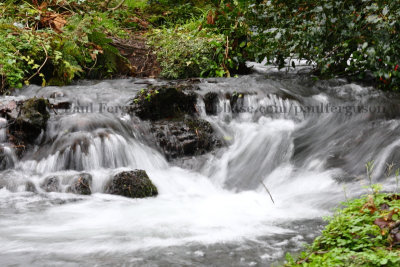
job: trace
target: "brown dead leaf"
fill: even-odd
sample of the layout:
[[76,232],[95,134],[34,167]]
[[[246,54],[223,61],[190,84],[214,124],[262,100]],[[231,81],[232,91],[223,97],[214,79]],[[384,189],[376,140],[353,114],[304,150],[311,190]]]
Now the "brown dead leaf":
[[375,205],[373,196],[372,195],[368,195],[368,199],[367,201],[360,210],[361,213],[364,213],[364,210],[368,209],[372,215],[375,211],[377,211],[376,205]]
[[60,33],[62,33],[62,29],[66,23],[66,20],[63,15],[56,13],[50,12],[46,12],[41,15],[41,19],[40,22],[42,27],[48,27],[52,28],[55,32]]
[[45,1],[43,1],[38,7],[39,10],[43,11],[47,9],[47,2]]
[[61,33],[62,31],[62,29],[66,23],[66,21],[62,15],[59,14],[54,18],[53,23],[53,28],[57,33]]

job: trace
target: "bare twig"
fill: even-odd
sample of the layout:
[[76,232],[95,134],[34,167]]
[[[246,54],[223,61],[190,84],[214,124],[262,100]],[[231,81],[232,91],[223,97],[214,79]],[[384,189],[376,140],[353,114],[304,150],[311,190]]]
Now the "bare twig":
[[274,205],[275,203],[272,196],[270,192],[266,186],[263,181],[260,181],[263,186],[269,195],[273,203]]
[[119,8],[124,4],[125,0],[122,0],[118,5],[113,8],[109,9],[110,11],[114,11],[118,9]]

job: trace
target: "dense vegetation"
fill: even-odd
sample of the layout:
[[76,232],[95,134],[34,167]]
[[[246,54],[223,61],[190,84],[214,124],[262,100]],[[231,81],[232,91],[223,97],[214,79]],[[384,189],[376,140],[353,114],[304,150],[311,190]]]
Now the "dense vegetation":
[[286,255],[287,261],[286,266],[386,266],[400,266],[400,228],[400,195],[387,193],[379,193],[372,195],[368,195],[343,203],[344,209],[338,209],[334,216],[328,219],[329,223],[323,231],[321,236],[315,239],[312,245],[296,259],[290,254]]
[[[366,163],[368,186],[364,186],[370,193],[359,198],[347,201],[342,204],[341,208],[338,208],[333,216],[325,219],[330,223],[325,228],[320,236],[316,238],[306,251],[301,253],[297,259],[288,253],[286,256],[286,262],[285,266],[338,266],[400,266],[400,216],[399,169],[395,170],[394,175],[396,182],[396,187],[395,192],[389,193],[381,193],[382,185],[372,183],[372,174],[374,167],[373,161]],[[386,173],[387,177],[391,177],[394,164],[389,164]]]
[[315,69],[316,74],[327,76],[340,75],[353,76],[359,79],[363,79],[370,75],[381,88],[398,90],[400,83],[400,75],[399,71],[400,57],[399,51],[400,47],[399,39],[400,27],[400,0],[391,1],[353,0],[330,1],[298,0],[289,1],[281,0],[266,1],[254,7],[254,12],[258,18],[258,33],[254,38],[259,44],[257,51],[259,60],[265,57],[282,67],[288,64],[287,58],[300,58],[316,64]]
[[348,76],[357,79],[368,79],[383,89],[398,90],[400,85],[399,62],[400,0],[388,1],[359,0],[355,1],[275,0],[208,0],[204,1],[140,0],[59,0],[8,0],[0,4],[0,91],[34,82],[40,84],[66,84],[77,78],[107,78],[122,73],[129,67],[127,60],[123,58],[113,44],[116,38],[130,39],[132,35],[145,33],[148,43],[153,47],[161,68],[161,76],[172,79],[194,77],[232,76],[246,72],[245,60],[261,61],[265,58],[280,68],[291,68],[296,67],[291,58],[306,60],[308,64],[312,64],[316,77]]

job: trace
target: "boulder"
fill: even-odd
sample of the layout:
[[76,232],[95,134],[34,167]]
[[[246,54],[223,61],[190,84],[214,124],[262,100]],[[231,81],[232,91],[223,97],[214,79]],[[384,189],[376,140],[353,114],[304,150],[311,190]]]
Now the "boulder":
[[67,192],[83,195],[91,195],[92,176],[90,174],[86,173],[82,173],[73,179],[73,183],[69,188],[68,186]]
[[181,121],[169,121],[165,120],[154,122],[151,128],[158,146],[165,155],[168,160],[183,156],[191,156],[204,154],[212,150],[221,146],[222,142],[216,136],[210,123],[204,120],[188,117]]
[[61,189],[60,180],[58,177],[54,176],[49,176],[51,177],[46,177],[42,183],[41,182],[40,186],[44,191],[49,192],[61,192]]
[[185,114],[192,115],[196,112],[195,106],[197,98],[196,94],[192,90],[194,89],[190,86],[154,86],[146,89],[142,89],[133,100],[133,111],[140,119],[155,120],[170,118],[176,118]]
[[26,181],[25,187],[25,191],[35,193],[37,193],[37,190],[35,185],[32,181],[28,181],[27,183]]
[[18,139],[28,143],[32,143],[46,127],[47,121],[49,119],[50,115],[46,108],[49,106],[48,100],[42,98],[38,98],[34,97],[23,102],[20,108],[19,115],[18,117],[14,119],[14,123],[10,123],[10,133]]
[[141,198],[150,197],[158,195],[158,191],[156,187],[149,178],[147,174],[144,170],[134,170],[132,171],[126,171],[116,174],[107,184],[105,189],[105,193],[133,198]]

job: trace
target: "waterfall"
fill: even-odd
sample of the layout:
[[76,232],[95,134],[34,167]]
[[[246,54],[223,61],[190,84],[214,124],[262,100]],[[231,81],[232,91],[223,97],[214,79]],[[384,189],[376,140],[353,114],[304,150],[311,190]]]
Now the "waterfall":
[[[52,113],[45,132],[21,159],[17,159],[14,148],[7,142],[6,119],[0,119],[0,156],[2,160],[0,176],[0,255],[5,262],[16,262],[21,264],[48,265],[76,263],[96,263],[95,259],[100,257],[105,264],[142,265],[146,263],[157,265],[181,265],[200,258],[202,263],[215,263],[218,258],[221,265],[227,265],[234,256],[247,267],[256,264],[267,265],[282,258],[284,251],[301,249],[301,243],[315,237],[323,223],[320,218],[331,213],[332,208],[344,199],[343,184],[348,188],[347,196],[356,196],[363,193],[359,178],[364,176],[364,163],[374,159],[377,165],[374,180],[384,175],[386,163],[395,162],[400,158],[398,153],[400,126],[395,110],[400,100],[383,92],[338,80],[312,83],[305,79],[288,75],[268,77],[264,72],[238,78],[204,79],[199,84],[197,107],[199,117],[209,122],[224,144],[210,153],[169,162],[155,144],[148,121],[143,121],[122,110],[143,87],[145,82],[160,85],[165,81],[132,79],[91,82],[63,87],[48,87],[28,86],[14,94],[27,99],[34,96],[49,98],[53,95],[59,95],[72,103],[71,112]],[[158,188],[159,194],[156,198],[134,199],[104,194],[104,185],[117,172],[143,168]],[[83,196],[68,193],[64,190],[78,173],[90,173],[93,178],[92,196]],[[52,176],[61,177],[62,192],[47,193],[39,187],[45,179]],[[217,112],[213,115],[207,115],[202,97],[209,92],[218,93]],[[385,113],[355,111],[361,105],[371,107],[386,106]],[[240,112],[234,109],[226,95],[239,95]],[[34,184],[39,192],[33,193],[26,190],[28,182]],[[387,189],[392,188],[394,182],[389,179],[382,181]],[[273,204],[262,183],[266,185],[275,200]],[[77,107],[91,107],[85,110]]]

